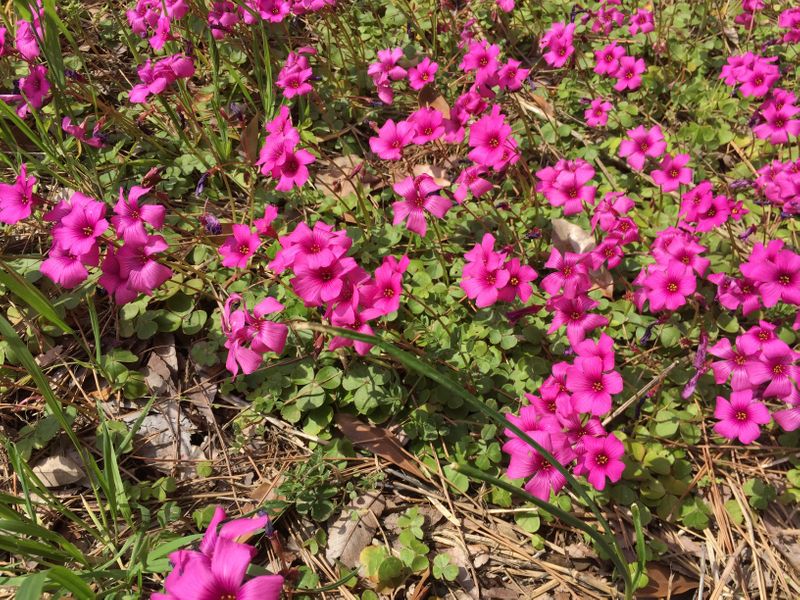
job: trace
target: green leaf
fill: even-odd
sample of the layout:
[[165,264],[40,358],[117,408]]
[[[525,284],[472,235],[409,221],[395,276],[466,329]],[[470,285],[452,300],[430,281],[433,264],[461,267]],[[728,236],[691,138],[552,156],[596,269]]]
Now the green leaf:
[[16,599],[19,600],[40,600],[45,582],[48,574],[46,570],[33,575],[27,576],[17,590]]
[[0,260],[0,268],[4,269],[0,273],[0,282],[7,287],[17,296],[37,313],[46,319],[65,333],[73,333],[72,328],[63,321],[60,316],[56,313],[55,309],[48,299],[37,289],[26,280],[20,276],[4,262]]

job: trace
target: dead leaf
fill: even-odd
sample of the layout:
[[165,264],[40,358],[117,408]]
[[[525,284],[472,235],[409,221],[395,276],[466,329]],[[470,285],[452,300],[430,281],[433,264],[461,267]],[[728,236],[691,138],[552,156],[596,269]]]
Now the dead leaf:
[[526,94],[518,94],[518,99],[522,107],[531,112],[545,117],[549,120],[553,120],[555,117],[555,110],[552,104],[545,98],[539,94],[531,93]]
[[672,597],[699,588],[699,582],[691,579],[679,572],[672,571],[669,566],[656,562],[652,562],[647,564],[646,570],[649,581],[647,586],[635,593],[638,600],[653,600]]
[[[153,466],[165,473],[170,473],[175,469],[178,475],[184,479],[194,475],[196,463],[207,459],[201,447],[191,444],[191,435],[196,429],[193,423],[183,414],[177,401],[169,401],[165,406],[146,416],[143,420],[136,437],[138,442],[133,453],[142,458],[150,459]],[[132,424],[140,415],[134,412],[124,416],[121,420]]]
[[371,542],[379,526],[378,520],[385,508],[385,502],[380,491],[374,490],[357,498],[347,505],[329,530],[326,552],[326,558],[330,561],[340,560],[346,567],[353,568],[358,563],[360,554]]
[[38,462],[32,469],[46,487],[51,488],[73,484],[84,478],[85,473],[80,463],[66,452],[52,455]]
[[155,337],[156,345],[153,350],[144,369],[144,377],[145,383],[153,394],[172,396],[177,390],[174,380],[178,370],[178,360],[174,336],[167,334]]
[[[583,229],[579,226],[560,218],[552,219],[552,240],[554,247],[561,252],[584,253],[589,252],[596,247],[596,242],[592,233]],[[595,271],[590,271],[590,278],[602,295],[610,299],[613,295],[613,279],[609,271],[604,267]]]
[[42,354],[38,355],[35,359],[36,363],[42,368],[48,367],[53,364],[61,358],[64,349],[64,345],[57,345]]
[[259,146],[258,141],[260,130],[260,115],[256,114],[249,122],[243,130],[240,137],[240,148],[242,153],[250,164],[254,165],[257,161],[259,156]]
[[441,187],[449,187],[452,183],[449,178],[447,170],[441,166],[428,164],[418,164],[413,167],[412,172],[415,177],[426,174],[433,178],[434,182]]
[[420,90],[418,97],[419,107],[430,107],[439,111],[445,119],[450,119],[451,113],[449,105],[444,97],[435,87],[430,84],[428,84]]
[[521,597],[520,593],[506,588],[495,587],[491,588],[483,588],[483,598],[495,600],[519,600]]
[[427,479],[416,463],[412,455],[407,452],[392,434],[382,428],[366,424],[355,417],[346,413],[340,413],[335,416],[335,422],[345,436],[358,446],[391,462],[411,474],[421,479]]
[[454,546],[449,548],[444,552],[452,559],[452,563],[458,567],[458,573],[455,580],[471,598],[478,599],[480,596],[480,591],[471,577],[469,571],[471,567],[470,562],[470,558],[467,551],[459,545]]
[[362,186],[368,189],[368,184],[359,176],[362,172],[365,159],[355,154],[350,154],[336,157],[331,160],[318,160],[316,164],[317,170],[314,180],[315,185],[328,197],[339,199],[343,199],[356,193],[356,182],[360,181]]

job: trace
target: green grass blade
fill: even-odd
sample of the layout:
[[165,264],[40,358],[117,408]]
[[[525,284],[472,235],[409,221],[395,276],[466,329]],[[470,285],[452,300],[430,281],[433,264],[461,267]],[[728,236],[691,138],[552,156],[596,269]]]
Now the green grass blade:
[[66,333],[73,333],[72,328],[58,315],[50,301],[36,288],[12,269],[4,262],[0,260],[0,282],[7,287],[18,297],[30,307],[38,314]]

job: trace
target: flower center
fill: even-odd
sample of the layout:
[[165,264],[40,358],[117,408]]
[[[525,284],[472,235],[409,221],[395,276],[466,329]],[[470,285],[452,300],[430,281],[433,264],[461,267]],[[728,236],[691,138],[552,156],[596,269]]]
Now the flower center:
[[390,298],[394,297],[395,293],[393,289],[389,288],[385,288],[383,292],[383,296],[386,298]]
[[771,334],[769,332],[761,330],[758,334],[758,339],[763,342],[767,341],[771,338]]
[[601,392],[604,390],[604,386],[602,382],[603,381],[595,381],[592,385],[592,387],[593,391],[597,392]]
[[783,274],[778,277],[778,279],[779,283],[784,286],[790,285],[791,279],[790,275],[786,274]]
[[324,270],[320,272],[320,279],[325,282],[327,282],[333,279],[333,274],[328,270]]
[[581,316],[582,316],[580,312],[574,311],[570,314],[570,319],[574,321],[576,321],[580,320]]
[[89,237],[93,235],[94,231],[93,227],[91,226],[85,226],[82,231],[85,236]]
[[679,174],[679,172],[677,169],[673,168],[674,169],[671,169],[669,173],[671,178],[677,178]]
[[494,273],[488,273],[485,278],[486,282],[490,285],[494,285],[496,282],[496,277]]
[[488,145],[492,148],[496,148],[499,146],[500,142],[498,138],[494,137],[489,140]]
[[509,283],[511,286],[515,286],[519,285],[519,279],[516,277],[511,277],[509,281]]
[[430,127],[426,127],[423,131],[424,134],[427,135],[431,135],[432,133],[432,128]]
[[309,249],[312,254],[316,254],[320,252],[321,250],[321,246],[317,243],[313,243],[310,247]]
[[747,420],[747,413],[744,411],[739,410],[735,414],[735,420],[740,421],[738,422],[743,422]]
[[609,457],[607,455],[603,454],[598,454],[595,458],[595,463],[599,466],[603,466],[607,465],[609,461]]
[[776,375],[780,376],[785,374],[785,366],[782,364],[777,364],[772,367],[772,371],[774,375]]
[[246,244],[241,244],[239,248],[239,253],[243,255],[249,254],[250,250],[249,246]]
[[649,148],[649,146],[647,142],[641,142],[639,146],[641,152],[646,152]]
[[666,288],[668,292],[674,293],[678,291],[678,287],[677,283],[673,282],[671,282],[667,284]]
[[562,270],[562,275],[565,277],[570,277],[573,273],[573,267],[571,266],[564,266]]
[[481,67],[485,67],[488,65],[489,61],[489,60],[486,56],[479,58],[479,64]]
[[746,363],[746,359],[744,355],[740,354],[736,354],[734,357],[733,362],[738,366],[742,366]]
[[428,81],[429,77],[428,73],[424,73],[421,75],[421,79],[424,81]]

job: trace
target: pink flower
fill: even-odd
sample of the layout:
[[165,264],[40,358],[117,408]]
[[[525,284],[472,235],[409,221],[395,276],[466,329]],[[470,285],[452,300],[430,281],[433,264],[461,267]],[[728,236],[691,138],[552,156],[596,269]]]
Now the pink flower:
[[[510,273],[502,267],[505,260],[505,254],[496,252],[493,249],[495,239],[492,235],[487,233],[483,237],[481,244],[475,246],[467,257],[469,262],[465,265],[460,285],[468,297],[476,300],[476,305],[481,308],[494,304],[498,299],[499,292],[508,282],[510,278]],[[479,257],[476,261],[468,259]]]
[[225,537],[218,537],[214,544],[210,557],[204,553],[185,550],[175,551],[168,556],[174,568],[165,581],[166,596],[158,594],[153,596],[175,600],[218,600],[224,598],[234,598],[238,600],[279,600],[284,577],[277,575],[261,575],[244,582],[246,572],[257,550],[250,545],[238,543]]
[[658,169],[653,170],[650,174],[656,184],[658,184],[663,192],[669,192],[677,190],[681,184],[686,185],[692,183],[692,169],[685,167],[691,157],[687,154],[680,154],[672,158],[668,153],[663,159]]
[[86,129],[88,119],[86,119],[79,125],[73,124],[70,117],[64,117],[62,120],[62,130],[71,135],[85,144],[91,147],[100,148],[104,146],[103,140],[100,134],[101,120],[96,123],[93,129],[92,137],[87,137]]
[[120,270],[120,265],[115,252],[112,248],[109,248],[101,265],[101,269],[102,273],[98,280],[98,282],[114,300],[116,304],[121,305],[131,302],[139,296],[139,292],[131,288],[128,284],[127,277],[122,276]]
[[378,136],[369,138],[370,149],[374,152],[383,160],[399,160],[402,156],[402,149],[411,143],[415,135],[415,130],[414,125],[406,121],[400,121],[396,125],[392,119],[388,119],[378,131]]
[[708,350],[709,354],[724,359],[711,363],[711,368],[713,372],[715,381],[718,385],[725,384],[731,377],[731,386],[734,391],[745,389],[751,387],[749,368],[755,364],[757,357],[755,352],[746,353],[732,346],[728,338],[722,338]]
[[635,35],[640,32],[643,33],[648,33],[654,30],[654,21],[652,13],[646,9],[638,8],[635,13],[630,16],[630,23],[628,30],[631,35]]
[[[275,82],[276,86],[282,89],[284,97],[288,99],[297,96],[304,95],[310,93],[313,89],[310,83],[308,83],[312,76],[312,70],[309,66],[307,57],[303,55],[302,52],[290,52]],[[282,2],[274,2],[274,6],[284,8],[287,14],[289,10],[288,3]],[[283,19],[283,14],[273,15],[279,21]],[[267,20],[276,22],[272,17]]]
[[540,48],[549,50],[543,56],[546,63],[553,67],[559,68],[564,66],[575,50],[573,43],[573,36],[575,28],[575,23],[566,24],[562,22],[557,22],[552,24],[548,31],[543,35],[540,41]]
[[604,372],[603,359],[595,357],[577,357],[573,366],[567,369],[566,387],[572,394],[572,403],[575,410],[581,413],[590,413],[594,415],[601,415],[607,413],[611,408],[611,396],[622,391],[623,387],[622,377],[616,371]]
[[124,244],[117,254],[120,277],[128,282],[129,287],[133,290],[149,295],[172,276],[172,270],[168,267],[157,262],[154,256],[166,250],[169,246],[162,236],[150,235],[144,243],[133,242]]
[[499,86],[503,89],[509,91],[515,91],[521,89],[523,83],[529,74],[529,69],[520,68],[522,62],[510,59],[497,71],[497,81]]
[[800,305],[800,256],[787,249],[780,250],[775,255],[764,260],[757,257],[757,251],[754,249],[749,261],[741,265],[740,268],[743,274],[759,284],[759,292],[765,306],[770,307],[775,306],[779,300],[790,304]]
[[588,312],[590,310],[597,307],[598,303],[592,300],[584,293],[571,298],[560,296],[550,299],[547,304],[547,308],[554,312],[553,321],[547,333],[555,333],[562,325],[566,325],[567,336],[573,348],[583,340],[587,333],[598,327],[608,325],[608,319],[604,316]]
[[580,172],[561,171],[553,182],[546,196],[551,205],[556,206],[563,206],[564,214],[568,216],[580,213],[583,209],[584,205],[594,205],[596,188],[592,186],[587,186]]
[[397,46],[396,48],[379,50],[377,54],[378,58],[378,62],[371,64],[368,68],[368,73],[376,83],[381,80],[382,76],[394,81],[405,78],[407,74],[406,70],[397,64],[399,60],[403,58],[403,49]]
[[472,149],[467,156],[479,165],[496,168],[502,162],[512,128],[508,125],[499,105],[494,105],[490,114],[482,117],[470,126],[469,144]]
[[628,135],[631,139],[622,141],[619,148],[619,155],[624,158],[627,158],[628,165],[637,170],[642,170],[647,157],[657,158],[661,156],[666,149],[666,144],[659,126],[655,125],[648,130],[641,126],[627,131]]
[[277,238],[277,234],[272,226],[272,224],[278,215],[278,208],[270,204],[266,204],[264,212],[264,217],[254,220],[253,224],[259,236],[267,236]]
[[420,90],[426,85],[431,83],[435,80],[435,75],[438,69],[438,64],[425,57],[420,63],[408,70],[409,86],[415,90]]
[[311,153],[304,149],[297,149],[295,150],[287,150],[284,154],[283,160],[279,166],[272,170],[272,177],[280,180],[275,188],[278,191],[288,191],[295,187],[301,187],[305,184],[309,177],[309,173],[307,165],[313,163],[316,159]]
[[282,323],[277,323],[266,318],[267,315],[275,314],[281,312],[285,306],[273,298],[267,297],[254,307],[252,316],[248,321],[248,326],[252,332],[251,347],[254,351],[261,353],[272,352],[279,354],[283,353],[288,333],[288,326]]
[[[566,483],[564,476],[559,472],[535,450],[508,429],[505,434],[512,438],[503,445],[503,451],[510,455],[509,465],[506,474],[510,479],[529,478],[524,487],[527,492],[540,499],[549,500],[551,492],[558,493]],[[568,465],[574,458],[574,454],[567,443],[566,436],[562,433],[529,430],[515,423],[546,450],[551,453],[562,466]]]
[[34,27],[29,22],[22,20],[18,20],[16,24],[15,43],[16,48],[22,58],[27,61],[30,62],[39,57],[40,51],[37,40],[37,33],[40,40],[43,38],[43,32],[40,26]]
[[535,270],[531,267],[527,265],[523,265],[518,258],[512,258],[507,261],[504,266],[504,270],[508,272],[509,276],[506,286],[499,290],[498,296],[498,300],[505,302],[513,302],[517,296],[523,302],[527,302],[533,292],[531,284],[538,276]]
[[219,40],[223,39],[240,21],[241,17],[237,6],[231,0],[213,1],[209,9],[208,21],[211,32],[214,39]]
[[619,481],[626,466],[620,458],[624,455],[624,447],[621,441],[612,433],[601,437],[593,437],[587,436],[582,439],[584,452],[576,469],[576,474],[584,474],[591,485],[598,490],[603,490],[606,485],[606,479],[613,483]]
[[329,264],[346,254],[352,244],[352,240],[347,236],[345,230],[333,231],[332,227],[321,221],[317,221],[312,229],[304,222],[299,223],[292,233],[279,239],[282,248],[268,266],[278,273],[282,273],[286,268],[302,263],[311,268]]
[[552,296],[563,290],[563,296],[570,298],[588,290],[590,286],[587,267],[583,263],[584,255],[566,252],[562,255],[556,248],[552,248],[550,256],[545,266],[556,271],[544,277],[541,283],[546,292]]
[[336,301],[340,296],[345,284],[344,278],[358,266],[351,257],[342,257],[323,262],[317,264],[301,262],[294,265],[295,276],[291,281],[294,291],[304,300],[305,306],[321,306],[326,303]]
[[38,180],[34,177],[27,177],[27,165],[23,163],[14,184],[0,183],[0,223],[13,225],[31,215],[34,203],[33,187]]
[[686,298],[696,290],[696,280],[692,270],[682,263],[672,259],[665,268],[658,268],[652,269],[649,275],[644,280],[644,284],[651,311],[657,311],[665,309],[673,311],[686,304]]
[[800,370],[795,364],[799,355],[778,338],[763,345],[762,353],[758,361],[751,362],[748,371],[752,385],[757,385],[768,382],[766,389],[762,393],[762,397],[776,397],[785,398],[791,395],[800,374]]
[[214,552],[217,540],[222,538],[235,541],[240,537],[251,534],[269,527],[270,521],[269,517],[265,515],[249,518],[243,518],[235,519],[222,523],[226,518],[226,512],[221,506],[217,506],[199,546],[199,551],[210,558]]
[[104,217],[107,208],[104,203],[93,200],[87,203],[73,206],[69,213],[61,219],[60,223],[53,229],[53,242],[63,248],[67,248],[76,255],[80,255],[88,253],[97,245],[97,239],[108,229],[108,222]]
[[605,126],[608,121],[608,114],[613,109],[613,105],[609,102],[605,101],[601,98],[595,98],[584,112],[584,117],[586,120],[587,126],[595,128]]
[[27,102],[19,106],[17,113],[21,118],[25,118],[29,112],[29,108],[39,109],[43,106],[45,98],[50,90],[50,84],[46,77],[48,72],[47,67],[40,65],[35,65],[30,67],[28,76],[19,79],[19,88],[23,97]]
[[619,62],[622,57],[626,55],[625,49],[617,44],[616,42],[612,42],[601,49],[595,51],[595,57],[596,63],[593,71],[598,74],[612,76],[619,70]]
[[425,237],[427,230],[425,212],[429,213],[436,217],[442,219],[453,203],[436,193],[441,189],[429,175],[424,174],[416,177],[409,177],[393,185],[393,189],[396,193],[403,197],[402,201],[393,202],[394,215],[393,226],[405,221],[407,229]]
[[460,69],[466,72],[476,71],[476,83],[481,84],[486,81],[497,72],[498,65],[497,60],[500,50],[498,46],[494,44],[489,45],[485,40],[480,42],[471,42],[467,53],[464,57],[459,65]]
[[129,95],[130,103],[145,103],[150,95],[159,95],[177,80],[189,78],[194,75],[195,69],[192,59],[180,54],[175,54],[152,63],[149,58],[145,64],[138,67],[138,74],[142,83],[134,86]]
[[618,82],[613,86],[615,90],[621,92],[627,89],[634,90],[640,87],[642,80],[641,76],[646,70],[646,66],[644,60],[629,56],[624,56],[619,61],[619,66],[614,75]]
[[430,107],[422,107],[410,115],[406,120],[414,126],[415,135],[412,141],[414,144],[421,145],[438,139],[444,134],[443,115],[437,110]]
[[800,113],[800,109],[792,105],[787,105],[779,109],[772,102],[768,106],[761,111],[762,122],[753,128],[754,132],[759,139],[768,139],[771,144],[775,145],[788,143],[790,136],[796,137],[800,135],[800,119],[792,118]]
[[398,310],[402,291],[402,278],[410,261],[406,255],[398,262],[393,256],[387,256],[380,267],[375,270],[374,283],[365,291],[365,295],[369,295],[371,306],[363,312],[366,319],[371,319],[379,316],[388,315]]
[[85,281],[88,276],[87,266],[97,266],[99,262],[99,249],[93,245],[85,254],[76,254],[72,249],[54,245],[49,251],[47,259],[43,261],[40,267],[41,272],[54,282],[68,289],[72,288]]
[[231,268],[246,268],[250,257],[254,255],[261,243],[258,234],[252,232],[249,226],[242,224],[233,224],[233,235],[227,238],[219,248],[219,253],[223,256],[222,265]]
[[470,192],[476,200],[494,187],[490,181],[479,176],[486,172],[486,168],[480,165],[473,165],[463,170],[456,179],[457,187],[453,194],[454,199],[460,204],[464,201]]
[[614,370],[615,364],[614,342],[612,338],[605,333],[601,333],[597,341],[589,339],[584,340],[574,346],[575,353],[580,357],[586,358],[591,357],[596,357],[601,359],[604,372]]
[[769,411],[764,404],[754,400],[750,389],[732,392],[729,401],[721,396],[717,396],[714,416],[720,421],[713,427],[716,433],[731,440],[737,439],[744,444],[750,444],[760,436],[760,425],[769,423],[770,417]]
[[133,186],[126,200],[123,188],[120,188],[119,199],[114,208],[115,216],[111,217],[111,223],[115,228],[118,236],[121,236],[124,241],[138,241],[143,243],[147,237],[145,222],[158,230],[163,226],[166,208],[159,205],[139,205],[139,199],[150,191],[148,187]]

